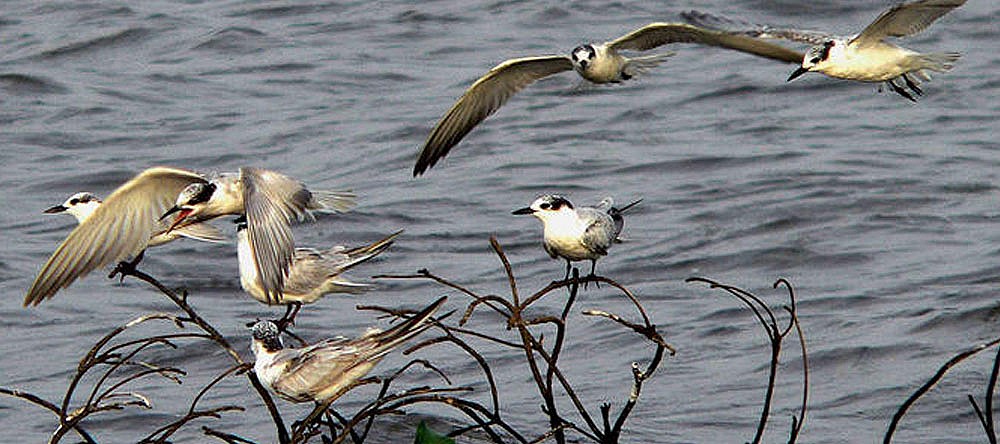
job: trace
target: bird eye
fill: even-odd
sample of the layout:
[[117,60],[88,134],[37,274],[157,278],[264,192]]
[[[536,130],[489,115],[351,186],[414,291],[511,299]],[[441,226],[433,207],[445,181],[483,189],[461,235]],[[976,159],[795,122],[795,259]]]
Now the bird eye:
[[70,205],[75,205],[79,203],[79,199],[75,198],[74,198],[69,201]]
[[820,58],[819,57],[815,57],[810,60],[811,63],[815,64],[820,62]]
[[548,203],[542,203],[541,205],[540,203],[540,208],[546,210],[550,208],[552,206]]

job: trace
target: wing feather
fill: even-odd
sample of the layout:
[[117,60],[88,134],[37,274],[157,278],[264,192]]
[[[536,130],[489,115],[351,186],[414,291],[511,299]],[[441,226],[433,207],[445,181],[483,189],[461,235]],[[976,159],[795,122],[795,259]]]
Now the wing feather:
[[478,124],[498,110],[511,96],[537,80],[560,72],[572,70],[573,66],[569,58],[561,55],[530,57],[507,60],[493,68],[470,87],[447,112],[432,130],[426,141],[413,170],[414,176],[420,175],[442,158]]
[[244,203],[247,220],[247,236],[255,257],[259,279],[269,303],[280,303],[282,290],[294,257],[294,242],[289,222],[311,216],[307,209],[312,201],[311,193],[299,182],[276,172],[254,168],[245,167],[240,169]]
[[616,50],[646,51],[669,43],[692,43],[736,50],[763,57],[786,62],[797,63],[801,62],[803,54],[785,47],[745,35],[724,32],[681,23],[651,23],[607,44]]
[[908,3],[900,3],[883,12],[879,17],[854,38],[851,42],[862,47],[880,42],[887,37],[903,37],[919,33],[928,27],[935,21],[952,10],[964,4],[967,0],[925,0]]
[[144,250],[152,234],[162,227],[158,218],[173,204],[181,190],[191,183],[205,180],[202,176],[190,171],[165,167],[155,167],[143,171],[115,190],[91,216],[73,230],[57,248],[42,268],[25,297],[24,305],[36,305],[95,269],[103,267],[113,262],[121,261]]

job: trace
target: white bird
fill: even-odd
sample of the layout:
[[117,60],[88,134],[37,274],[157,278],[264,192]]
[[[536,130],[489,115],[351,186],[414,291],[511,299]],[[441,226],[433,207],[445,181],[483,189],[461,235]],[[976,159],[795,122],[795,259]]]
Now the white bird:
[[[192,183],[205,180],[199,175],[189,171],[165,167],[154,167],[141,172],[111,193],[103,203],[87,203],[88,213],[58,247],[43,266],[25,297],[24,305],[37,304],[91,271],[128,258],[138,258],[150,244],[170,238],[169,229],[159,221],[159,217],[175,200],[179,192]],[[185,232],[187,224],[181,224],[176,227]],[[76,216],[80,219],[81,211]]]
[[[916,101],[913,95],[895,80],[901,78],[907,87],[918,96],[924,94],[917,81],[912,77],[925,81],[931,79],[925,70],[943,72],[951,69],[961,54],[955,52],[939,53],[918,53],[885,41],[889,37],[904,37],[919,33],[948,12],[964,4],[967,0],[919,0],[907,3],[901,3],[889,8],[857,35],[845,37],[831,35],[823,32],[788,29],[776,29],[768,26],[750,25],[750,29],[734,31],[740,34],[760,38],[779,38],[813,45],[804,56],[799,67],[787,78],[788,82],[807,72],[819,72],[835,78],[875,83],[884,82],[895,92],[912,101]],[[692,23],[707,25],[711,23],[740,23],[731,20],[694,11],[681,14]]]
[[613,206],[613,200],[609,197],[604,199],[595,207],[587,207],[575,208],[565,197],[558,195],[543,195],[535,200],[530,206],[511,212],[516,215],[533,215],[543,222],[543,248],[553,259],[562,258],[567,261],[566,279],[568,278],[572,262],[577,261],[590,260],[592,264],[591,275],[593,275],[597,259],[608,254],[608,250],[613,243],[620,242],[619,236],[625,223],[621,214],[641,202],[641,198],[619,209]]
[[[165,226],[162,231],[154,234],[149,241],[147,247],[159,246],[182,237],[206,242],[223,243],[227,241],[225,234],[216,227],[208,223],[193,223],[180,226],[168,233]],[[78,192],[66,199],[63,203],[44,210],[46,214],[68,214],[74,216],[80,225],[87,220],[102,203],[101,199],[93,193],[87,192]],[[134,260],[132,266],[136,265],[140,261]]]
[[[178,197],[193,186],[208,188],[209,179],[195,172],[171,167],[153,167],[143,171],[119,187],[81,223],[76,227],[56,249],[39,272],[24,299],[24,305],[37,304],[94,270],[131,257],[138,257],[149,245],[152,238],[157,235],[170,236],[172,231],[196,222],[202,222],[222,214],[193,218],[186,220],[180,218],[167,228],[162,222],[164,212],[177,202]],[[283,187],[279,191],[259,184],[249,189],[266,188],[262,191],[252,191],[253,199],[269,201],[279,200],[275,195],[291,187]],[[349,193],[330,193],[329,199],[338,209],[348,207],[351,202]],[[278,174],[252,169],[250,175],[271,177]],[[296,194],[301,201],[311,195],[303,189]],[[257,207],[273,208],[280,205],[280,203],[261,203]],[[283,208],[278,208],[270,218],[279,219],[283,214]],[[257,211],[268,214],[266,209]],[[259,220],[268,216],[257,216]],[[260,179],[264,184],[269,181]]]
[[354,206],[354,194],[348,191],[310,191],[301,182],[276,172],[257,168],[243,167],[236,173],[222,173],[190,184],[176,195],[175,205],[161,215],[161,220],[177,212],[172,228],[187,221],[202,221],[225,215],[238,215],[246,217],[247,226],[246,235],[254,254],[258,279],[268,300],[278,302],[296,252],[289,222],[312,217],[312,212],[325,212],[346,211]]
[[738,50],[759,56],[795,64],[802,60],[803,53],[751,37],[713,30],[680,23],[651,23],[614,40],[599,44],[587,44],[577,47],[568,55],[551,55],[510,59],[502,62],[476,81],[438,122],[429,135],[418,158],[413,171],[414,176],[420,175],[442,158],[469,132],[478,124],[498,110],[511,96],[532,83],[545,77],[566,71],[575,71],[586,80],[597,84],[618,83],[643,73],[661,62],[672,53],[631,58],[621,55],[620,51],[646,51],[669,43],[693,43]]
[[336,246],[324,251],[308,248],[296,248],[282,292],[277,299],[269,298],[259,278],[257,260],[248,238],[245,222],[239,222],[237,234],[237,247],[241,287],[259,302],[266,304],[284,304],[289,307],[283,320],[290,322],[301,305],[313,303],[329,293],[341,293],[358,294],[370,289],[372,285],[356,283],[340,278],[343,272],[378,255],[391,246],[401,230],[369,245],[348,249],[343,246]]
[[447,298],[443,297],[405,321],[383,332],[372,328],[362,336],[354,339],[340,337],[329,339],[303,348],[293,349],[284,348],[278,326],[270,321],[259,321],[252,327],[253,337],[251,348],[255,356],[254,371],[262,383],[281,398],[293,402],[314,402],[328,404],[342,395],[364,376],[388,353],[411,338],[432,326],[431,317],[443,304]]

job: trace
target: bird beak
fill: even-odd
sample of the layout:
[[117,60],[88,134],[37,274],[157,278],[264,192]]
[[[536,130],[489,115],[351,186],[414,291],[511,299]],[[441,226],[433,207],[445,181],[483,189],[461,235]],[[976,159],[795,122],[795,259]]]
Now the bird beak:
[[193,211],[189,209],[183,209],[175,205],[160,217],[161,221],[170,215],[176,212],[178,214],[175,220],[165,232],[165,234],[170,232],[179,225],[182,221],[186,219],[189,214]]
[[526,207],[516,210],[512,211],[513,216],[514,215],[529,215],[534,213],[534,209],[533,211],[530,207]]
[[65,211],[69,209],[68,208],[62,205],[57,205],[44,210],[44,213],[51,214],[60,213]]
[[794,71],[787,79],[786,82],[789,82],[809,71],[808,69],[801,67],[800,67]]
[[181,211],[181,209],[179,206],[175,205],[165,212],[159,219],[161,221],[165,219],[168,216],[176,212]]

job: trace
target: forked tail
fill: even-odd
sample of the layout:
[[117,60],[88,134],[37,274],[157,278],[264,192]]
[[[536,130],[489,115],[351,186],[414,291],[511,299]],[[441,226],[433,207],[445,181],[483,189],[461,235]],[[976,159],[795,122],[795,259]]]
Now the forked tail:
[[318,190],[312,192],[313,198],[321,205],[323,210],[338,212],[348,212],[356,206],[356,194],[349,190]]
[[918,69],[926,69],[938,72],[944,72],[953,68],[955,63],[961,56],[961,54],[956,52],[950,52],[946,53],[939,53],[921,54],[919,57],[921,67]]
[[404,322],[385,331],[372,334],[371,336],[378,344],[373,354],[373,357],[383,355],[397,346],[429,328],[435,324],[428,321],[443,304],[447,299],[447,297],[442,297],[421,311],[415,314]]
[[657,66],[671,56],[676,55],[673,51],[660,54],[630,58],[623,69],[623,73],[627,76],[626,79],[641,75],[653,68]]

